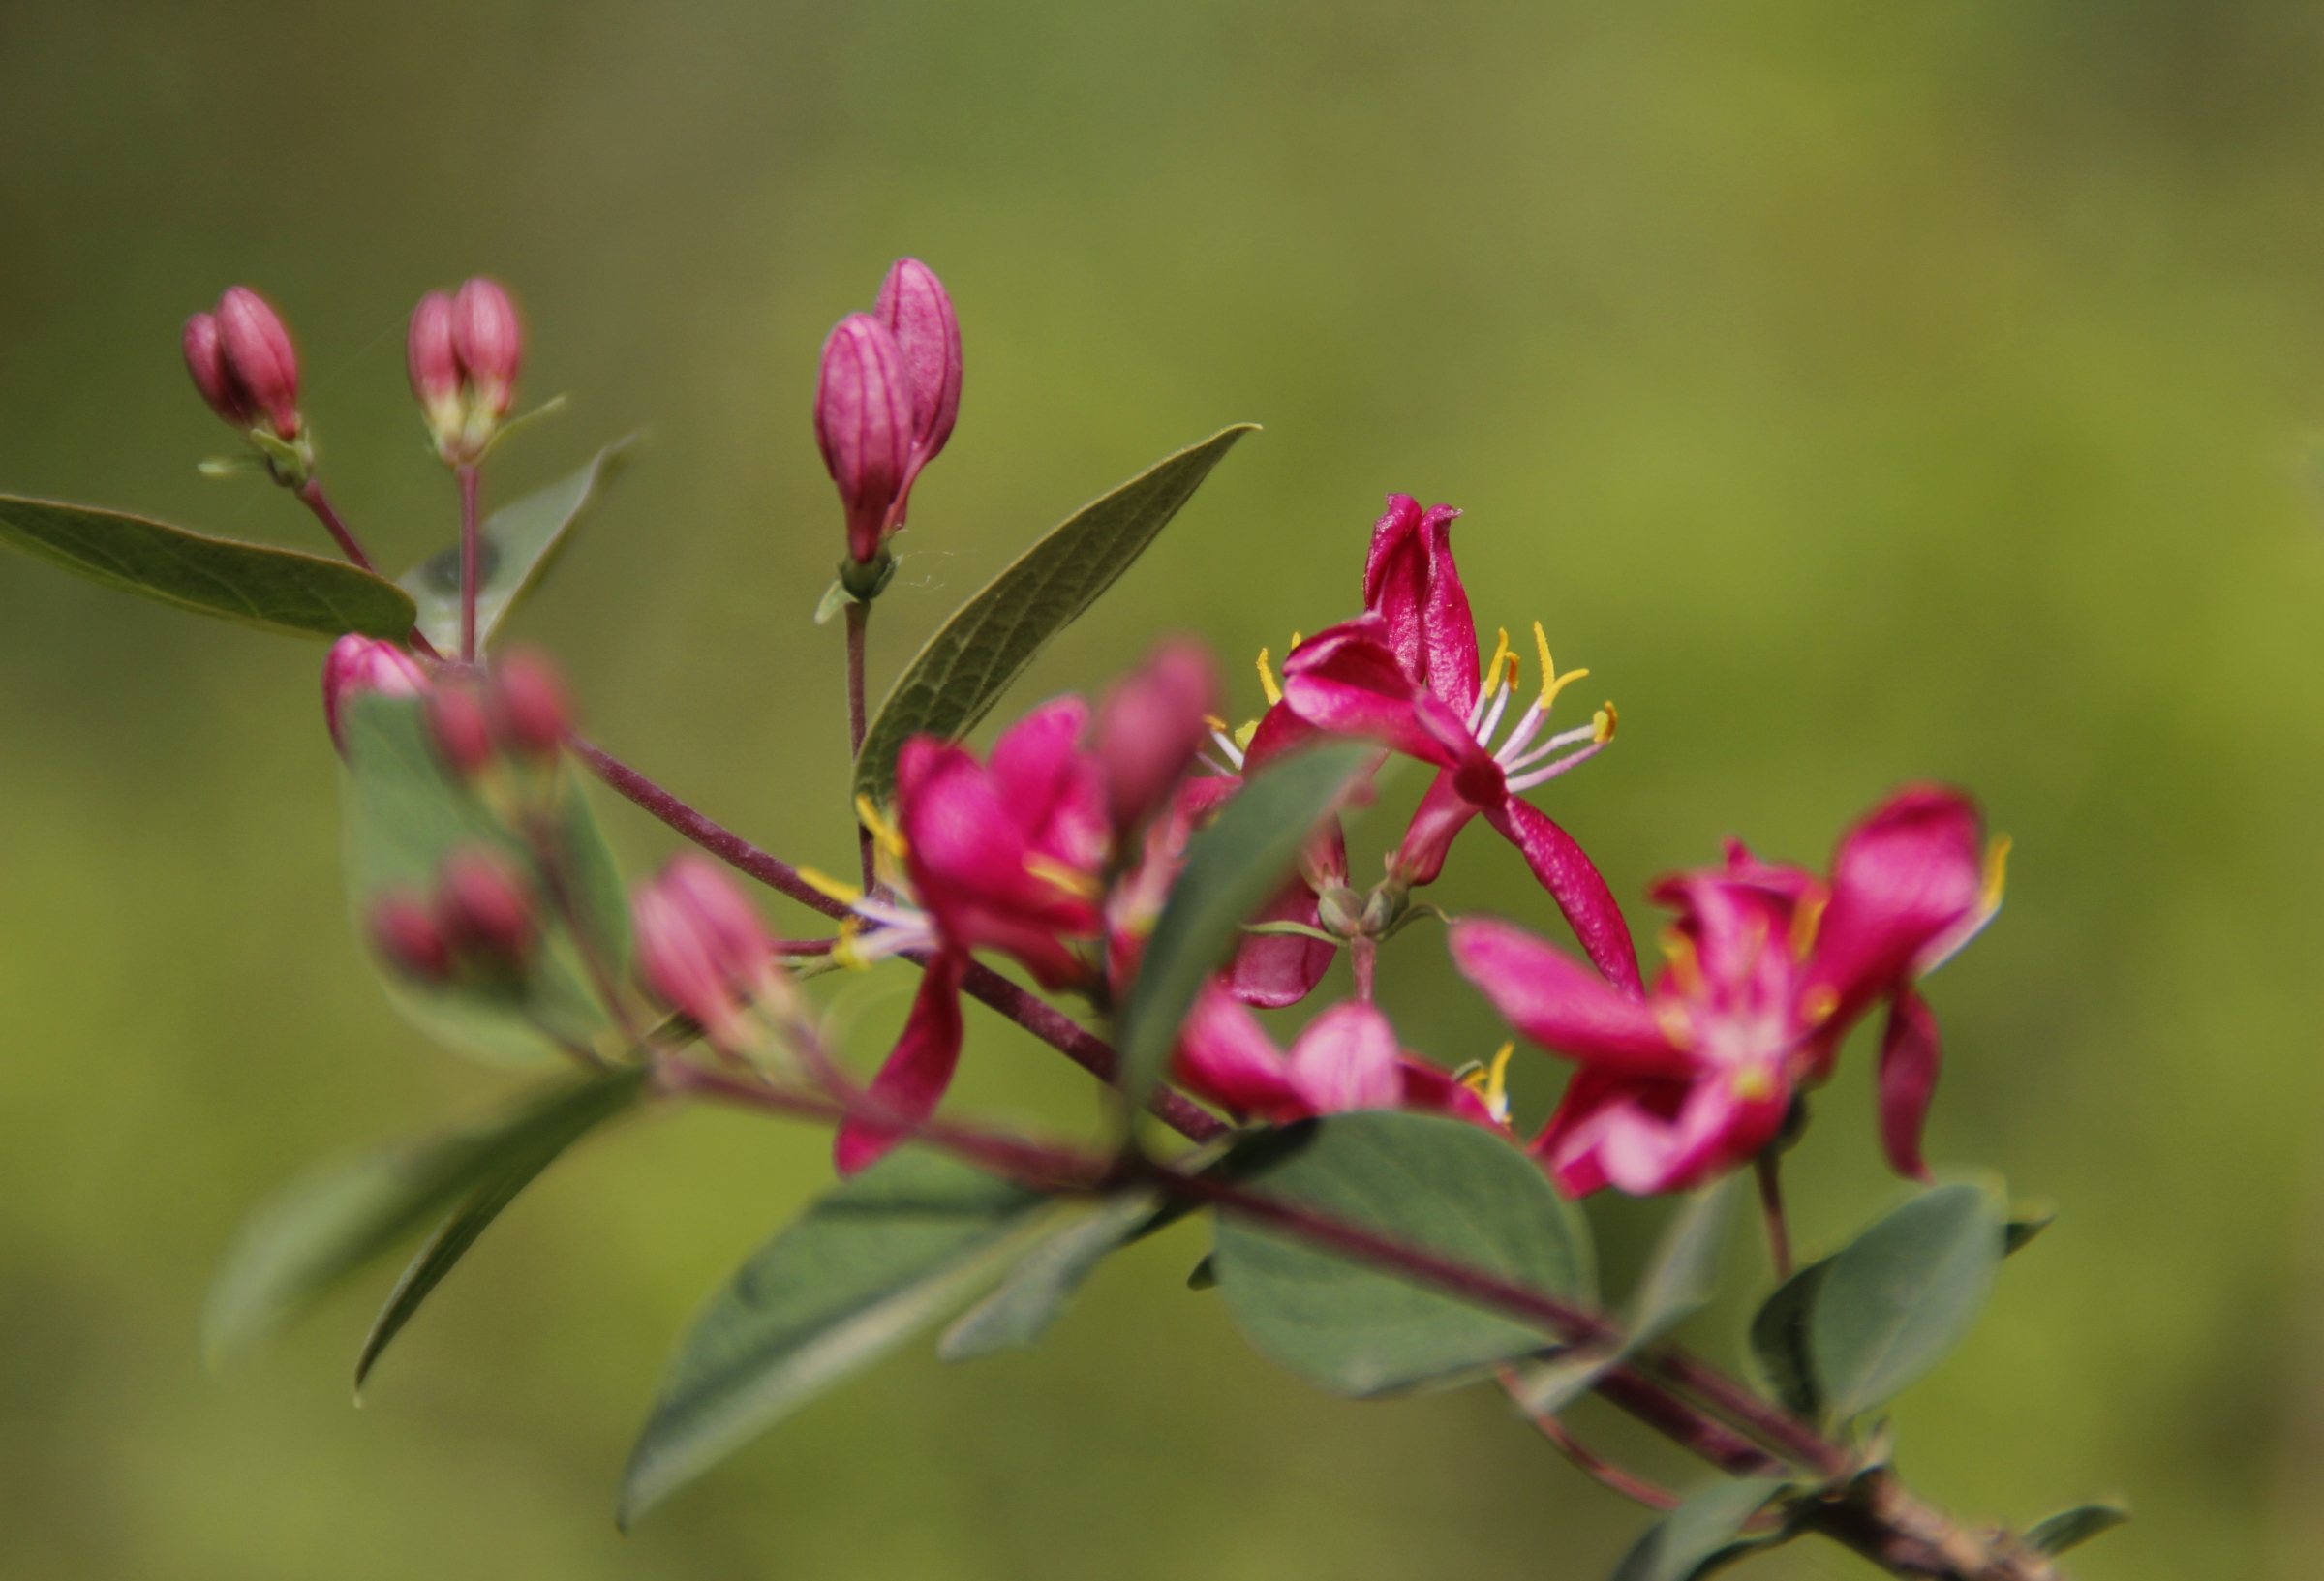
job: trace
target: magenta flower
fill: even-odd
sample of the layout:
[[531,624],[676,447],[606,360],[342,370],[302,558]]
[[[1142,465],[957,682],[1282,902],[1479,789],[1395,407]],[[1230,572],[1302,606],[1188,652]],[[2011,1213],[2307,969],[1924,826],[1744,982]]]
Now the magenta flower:
[[283,441],[296,440],[302,427],[297,405],[299,371],[295,351],[286,327],[272,307],[248,288],[235,286],[224,291],[214,313],[195,313],[184,325],[183,348],[188,370],[204,400],[221,418],[236,428],[251,429],[264,423]]
[[912,438],[909,457],[894,506],[893,523],[900,527],[905,520],[911,487],[922,468],[943,449],[956,424],[962,389],[963,365],[961,334],[953,305],[937,275],[920,260],[907,257],[899,258],[883,280],[872,313],[892,332],[901,352],[911,407]]
[[1918,1140],[1939,1060],[1935,1022],[1911,986],[1973,935],[1998,909],[2005,841],[1998,841],[1980,872],[1981,821],[1972,802],[1959,792],[1922,785],[1898,793],[1842,838],[1828,885],[1801,867],[1764,865],[1731,841],[1725,867],[1665,878],[1651,894],[1678,914],[1664,942],[1671,960],[1648,992],[1601,976],[1527,931],[1494,920],[1462,921],[1451,930],[1455,964],[1529,1040],[1580,1064],[1557,1111],[1531,1146],[1563,1189],[1576,1197],[1609,1184],[1636,1196],[1685,1189],[1752,1159],[1777,1137],[1798,1089],[1823,1082],[1849,1026],[1882,997],[1893,1004],[1881,1079],[1881,1131],[1889,1161],[1903,1174],[1925,1178]]
[[959,988],[971,951],[995,948],[1015,958],[1049,990],[1098,985],[1095,945],[1104,931],[1102,874],[1113,843],[1101,760],[1079,745],[1090,715],[1082,699],[1069,697],[1040,707],[1002,734],[982,765],[967,748],[931,737],[908,740],[899,755],[894,828],[872,817],[918,905],[878,897],[855,898],[855,909],[877,929],[849,940],[848,957],[860,962],[910,950],[933,953],[902,1036],[870,1087],[872,1095],[902,1126],[859,1118],[841,1128],[836,1159],[842,1175],[860,1171],[894,1147],[905,1126],[932,1115],[950,1081],[963,1042]]
[[1639,983],[1635,952],[1617,905],[1596,867],[1570,835],[1520,796],[1589,759],[1612,738],[1616,720],[1610,704],[1582,728],[1543,736],[1558,692],[1587,671],[1556,672],[1541,625],[1533,628],[1543,677],[1540,690],[1494,747],[1515,689],[1518,662],[1504,631],[1490,662],[1480,670],[1475,623],[1450,549],[1449,529],[1457,512],[1442,504],[1424,512],[1411,497],[1397,495],[1376,526],[1365,580],[1367,612],[1307,640],[1287,656],[1282,690],[1287,707],[1312,728],[1373,739],[1439,769],[1391,865],[1391,879],[1407,887],[1433,882],[1458,831],[1479,815],[1515,845],[1564,912],[1585,949],[1609,979],[1636,988]]
[[632,903],[640,973],[656,999],[691,1019],[722,1052],[741,1055],[764,1041],[748,1013],[763,999],[780,996],[781,983],[772,942],[758,915],[724,871],[708,859],[688,851],[673,859],[658,877],[637,889]]
[[827,338],[823,350],[814,411],[817,441],[845,509],[848,554],[857,564],[874,560],[894,524],[894,511],[909,466],[914,439],[911,388],[902,353],[889,328],[872,315],[858,313],[843,318]]
[[1279,1126],[1318,1115],[1368,1110],[1404,1109],[1437,1112],[1489,1126],[1496,1120],[1483,1099],[1449,1074],[1401,1049],[1388,1018],[1370,1003],[1352,1000],[1330,1007],[1309,1023],[1286,1051],[1268,1034],[1248,1009],[1215,981],[1204,989],[1181,1031],[1175,1058],[1177,1076],[1188,1090],[1242,1117]]
[[345,718],[351,700],[359,695],[420,696],[432,690],[430,678],[417,659],[393,643],[351,633],[337,640],[326,657],[321,685],[326,723],[336,748],[346,756]]

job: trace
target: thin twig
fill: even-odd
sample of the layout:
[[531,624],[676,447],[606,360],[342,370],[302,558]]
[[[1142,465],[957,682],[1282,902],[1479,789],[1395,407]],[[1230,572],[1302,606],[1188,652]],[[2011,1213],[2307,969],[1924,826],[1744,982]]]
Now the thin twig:
[[376,572],[373,562],[329,501],[319,478],[311,476],[294,493],[318,519],[334,539],[348,560],[361,569]]
[[480,474],[472,462],[456,468],[461,516],[461,624],[460,654],[462,663],[474,664],[477,653],[476,607],[477,598]]
[[[867,729],[866,678],[868,620],[871,605],[851,598],[845,605],[846,657],[846,680],[850,741],[850,764],[860,760]],[[872,889],[875,876],[872,833],[859,823],[857,831],[862,882],[867,893]]]
[[1780,1177],[1781,1155],[1771,1146],[1758,1155],[1754,1166],[1771,1260],[1777,1283],[1789,1280],[1793,1270],[1792,1256]]
[[[1554,1413],[1526,1414],[1533,1426],[1577,1468],[1618,1495],[1662,1511],[1675,1508],[1681,1501],[1677,1496],[1597,1456],[1577,1442]],[[1520,1399],[1520,1385],[1514,1368],[1505,1366],[1497,1370],[1497,1377],[1513,1400]]]

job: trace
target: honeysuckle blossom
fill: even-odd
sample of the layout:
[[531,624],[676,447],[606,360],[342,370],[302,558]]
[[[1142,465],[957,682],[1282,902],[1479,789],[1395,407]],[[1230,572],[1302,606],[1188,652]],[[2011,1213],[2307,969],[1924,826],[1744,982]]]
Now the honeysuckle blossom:
[[[1042,706],[1003,733],[983,764],[965,747],[926,736],[907,741],[899,755],[893,825],[868,806],[859,809],[881,841],[904,897],[847,896],[871,930],[850,933],[842,958],[858,963],[909,951],[931,958],[902,1036],[870,1086],[871,1096],[902,1123],[916,1123],[932,1114],[953,1077],[963,1038],[959,991],[971,951],[994,948],[1014,957],[1049,990],[1097,986],[1095,944],[1105,931],[1103,873],[1113,846],[1105,781],[1099,758],[1079,745],[1090,717],[1086,702],[1070,696]],[[851,1174],[882,1157],[902,1138],[898,1126],[860,1119],[841,1127],[835,1151],[841,1172]]]
[[1520,663],[1504,631],[1489,662],[1480,668],[1476,627],[1450,546],[1449,527],[1459,512],[1441,504],[1425,511],[1409,496],[1396,495],[1376,526],[1365,576],[1366,612],[1301,643],[1286,657],[1281,691],[1285,707],[1312,729],[1370,738],[1439,770],[1390,864],[1391,882],[1405,889],[1434,881],[1456,834],[1478,815],[1514,844],[1564,912],[1585,949],[1609,979],[1635,988],[1640,984],[1634,950],[1610,891],[1578,843],[1521,795],[1589,759],[1611,739],[1617,719],[1609,703],[1581,727],[1544,735],[1557,694],[1588,671],[1556,672],[1542,625],[1532,627],[1542,677],[1538,693],[1502,734],[1516,688]]
[[1981,862],[1981,817],[1964,794],[1922,785],[1898,793],[1843,836],[1828,883],[1801,867],[1764,864],[1731,841],[1724,867],[1670,876],[1653,887],[1653,898],[1678,913],[1663,941],[1670,961],[1647,992],[1608,980],[1512,924],[1483,919],[1456,923],[1450,937],[1456,965],[1525,1037],[1580,1064],[1558,1110],[1531,1146],[1564,1190],[1578,1196],[1609,1184],[1639,1195],[1685,1189],[1752,1159],[1777,1137],[1798,1090],[1824,1081],[1848,1028],[1883,997],[1893,1004],[1880,1071],[1881,1131],[1889,1161],[1903,1174],[1925,1178],[1918,1139],[1940,1062],[1936,1024],[1912,985],[1960,947],[1999,909],[2004,840]]
[[1314,1019],[1285,1050],[1269,1036],[1247,1008],[1215,980],[1204,989],[1181,1031],[1175,1058],[1176,1074],[1188,1090],[1244,1118],[1281,1125],[1322,1114],[1384,1109],[1414,1109],[1490,1125],[1499,1119],[1486,1100],[1449,1073],[1402,1049],[1388,1018],[1370,1003],[1353,1000],[1334,1005]]
[[697,1023],[715,1047],[729,1054],[745,1054],[762,1047],[770,1027],[752,1013],[763,1010],[779,1018],[790,1011],[788,984],[777,962],[774,945],[758,914],[722,869],[705,857],[688,852],[674,858],[657,878],[638,888],[631,901],[640,973],[655,997]]

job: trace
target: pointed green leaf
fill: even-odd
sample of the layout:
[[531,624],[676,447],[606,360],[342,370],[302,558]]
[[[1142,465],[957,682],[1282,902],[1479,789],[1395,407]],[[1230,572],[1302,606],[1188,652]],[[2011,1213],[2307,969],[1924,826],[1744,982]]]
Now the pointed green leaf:
[[1132,1189],[1099,1201],[1070,1215],[1022,1256],[993,1293],[962,1316],[939,1340],[938,1355],[946,1361],[963,1361],[1003,1349],[1031,1349],[1059,1316],[1100,1262],[1140,1231],[1152,1218],[1162,1200],[1151,1190]]
[[1810,1423],[1822,1420],[1822,1399],[1811,1359],[1809,1339],[1816,1299],[1832,1262],[1829,1258],[1799,1268],[1768,1297],[1755,1316],[1748,1334],[1752,1352],[1776,1397],[1794,1415]]
[[1230,447],[1256,425],[1236,425],[1165,460],[1078,511],[1044,536],[970,599],[935,633],[896,682],[869,727],[856,766],[854,792],[884,802],[892,792],[896,756],[906,739],[919,733],[956,739],[973,727],[1056,634],[1081,615],[1137,559],[1190,498]]
[[1189,840],[1186,861],[1144,953],[1136,981],[1117,1027],[1123,1089],[1135,1112],[1163,1074],[1179,1030],[1207,976],[1223,961],[1239,935],[1239,927],[1275,894],[1319,822],[1333,808],[1377,749],[1365,744],[1331,742],[1277,760],[1249,779],[1210,825]]
[[334,1285],[490,1181],[537,1157],[533,1173],[580,1136],[635,1103],[643,1089],[643,1071],[626,1069],[540,1087],[491,1120],[420,1139],[359,1160],[325,1167],[250,1214],[213,1283],[204,1311],[204,1346],[214,1365],[225,1365],[272,1337]]
[[2003,1250],[2005,1216],[1999,1194],[1978,1182],[1938,1186],[1912,1199],[1878,1222],[1833,1258],[1815,1299],[1808,1351],[1829,1413],[1843,1421],[1886,1401],[1934,1367],[1966,1335],[1989,1295]]
[[[368,909],[385,890],[428,894],[446,855],[456,847],[481,843],[522,863],[532,859],[523,842],[473,790],[444,770],[428,737],[419,702],[373,694],[354,698],[344,716],[348,759],[343,774],[343,856],[352,925],[368,946]],[[568,929],[551,926],[521,997],[469,987],[422,988],[377,961],[383,989],[398,1011],[433,1039],[487,1059],[518,1065],[564,1058],[566,1049],[590,1046],[610,1023]],[[560,773],[555,827],[575,878],[573,900],[593,941],[617,978],[626,967],[629,946],[627,903],[618,869],[570,770]]]
[[1792,1485],[1780,1479],[1753,1478],[1714,1485],[1658,1519],[1614,1571],[1613,1581],[1695,1581],[1752,1552],[1786,1540],[1782,1530],[1758,1536],[1745,1536],[1745,1529],[1758,1513]]
[[[603,448],[590,463],[561,480],[492,513],[479,529],[477,620],[478,649],[487,648],[508,615],[534,591],[567,545],[580,523],[635,454],[643,436],[634,433]],[[399,583],[417,603],[420,628],[432,643],[447,654],[456,653],[460,638],[461,550],[457,542],[410,570]]]
[[810,1398],[867,1366],[960,1303],[1017,1252],[1019,1235],[1043,1216],[1047,1199],[937,1155],[906,1148],[826,1196],[749,1259],[700,1314],[682,1341],[626,1474],[617,1519],[624,1526]]
[[216,538],[128,513],[13,496],[0,496],[0,541],[98,583],[184,609],[291,635],[333,638],[351,631],[398,642],[408,636],[415,620],[413,599],[395,585],[351,564],[297,551]]
[[478,1182],[439,1226],[400,1276],[364,1341],[354,1371],[353,1385],[359,1393],[378,1359],[429,1295],[496,1219],[542,1172],[586,1133],[633,1103],[644,1091],[643,1070],[623,1069],[585,1084],[576,1101],[556,1110],[556,1119],[510,1138],[505,1147],[496,1152]]
[[[1439,1116],[1374,1110],[1337,1115],[1287,1129],[1291,1145],[1244,1179],[1258,1193],[1580,1305],[1596,1301],[1595,1263],[1586,1225],[1531,1160],[1492,1131]],[[1466,1380],[1484,1368],[1557,1343],[1561,1337],[1424,1287],[1397,1273],[1314,1248],[1274,1228],[1221,1213],[1212,1255],[1219,1287],[1238,1324],[1260,1353],[1334,1394],[1366,1397]]]
[[2111,1503],[2093,1503],[2053,1515],[2037,1523],[2025,1533],[2025,1542],[2050,1556],[2060,1554],[2130,1520],[2130,1512],[2123,1505]]
[[2045,1199],[2034,1199],[2011,1204],[2004,1233],[2004,1256],[2013,1255],[2029,1244],[2054,1222],[2058,1212],[2057,1203]]
[[1687,1198],[1664,1229],[1622,1322],[1625,1337],[1619,1344],[1575,1348],[1553,1358],[1520,1365],[1517,1398],[1531,1415],[1557,1414],[1589,1391],[1605,1373],[1666,1333],[1704,1304],[1715,1293],[1735,1179],[1731,1174]]
[[813,614],[813,623],[819,626],[826,624],[841,613],[846,604],[855,601],[841,581],[835,578],[819,599]]

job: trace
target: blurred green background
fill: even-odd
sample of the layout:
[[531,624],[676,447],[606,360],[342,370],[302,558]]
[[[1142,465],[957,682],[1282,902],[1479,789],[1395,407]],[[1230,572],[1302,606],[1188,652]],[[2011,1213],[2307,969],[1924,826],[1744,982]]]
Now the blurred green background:
[[[1904,1468],[1938,1500],[2013,1522],[2112,1492],[2140,1515],[2078,1560],[2086,1577],[2310,1576],[2324,1569],[2324,1086],[2317,1072],[2324,541],[2304,467],[2324,398],[2324,12],[2262,0],[1997,0],[1704,5],[440,4],[316,8],[98,1],[0,11],[0,485],[313,546],[321,534],[275,490],[195,475],[234,442],[186,385],[177,326],[236,280],[270,293],[299,336],[328,478],[358,528],[398,566],[449,537],[453,502],[403,389],[402,318],[422,289],[494,272],[530,314],[529,392],[573,402],[495,467],[503,500],[642,423],[655,443],[521,624],[567,664],[600,741],[795,860],[846,865],[838,629],[808,623],[841,540],[808,419],[819,338],[907,250],[944,275],[964,321],[967,393],[953,448],[926,477],[873,644],[883,679],[953,604],[1071,506],[1231,419],[1268,424],[1013,701],[1094,684],[1170,627],[1212,640],[1254,707],[1244,655],[1353,610],[1366,529],[1390,488],[1465,506],[1456,540],[1485,626],[1536,620],[1624,714],[1618,746],[1539,799],[1590,845],[1623,897],[1737,832],[1773,856],[1819,862],[1843,822],[1909,776],[1967,782],[2017,841],[2008,911],[1931,989],[1949,1040],[1931,1149],[2064,1204],[1959,1357],[1897,1408]],[[12,1577],[303,1578],[1598,1577],[1640,1524],[1482,1392],[1357,1407],[1269,1372],[1180,1280],[1202,1248],[1191,1225],[1111,1264],[1042,1352],[946,1370],[922,1348],[813,1408],[621,1538],[610,1494],[673,1334],[720,1276],[827,1179],[819,1136],[715,1114],[659,1118],[587,1147],[502,1222],[349,1410],[346,1370],[384,1271],[238,1377],[207,1377],[193,1339],[205,1278],[244,1207],[313,1159],[484,1101],[507,1079],[429,1048],[387,1010],[347,936],[336,867],[335,768],[314,698],[321,651],[133,603],[11,557],[0,592],[0,1571]],[[1824,1246],[1886,1201],[1859,1045],[1792,1169],[1803,1236]],[[1452,1062],[1490,1051],[1502,1033],[1420,927],[1392,947],[1384,990],[1410,1042]],[[963,1108],[1064,1127],[1096,1113],[1079,1075],[984,1017],[958,1090]],[[1460,848],[1439,898],[1547,922],[1514,856],[1481,831]],[[1595,1208],[1616,1267],[1634,1262],[1658,1207]],[[1868,1574],[1851,1557],[1801,1544],[1749,1574]],[[642,870],[671,840],[608,801],[615,838]],[[1587,1412],[1584,1429],[1674,1478],[1696,1475]],[[874,979],[857,1048],[875,1054],[902,1010]],[[1529,1113],[1549,1102],[1560,1067],[1529,1055],[1515,1073]],[[1391,807],[1354,833],[1360,872],[1396,830]],[[1729,1268],[1740,1301],[1763,1275],[1740,1233]],[[1697,1325],[1726,1354],[1732,1310]]]

